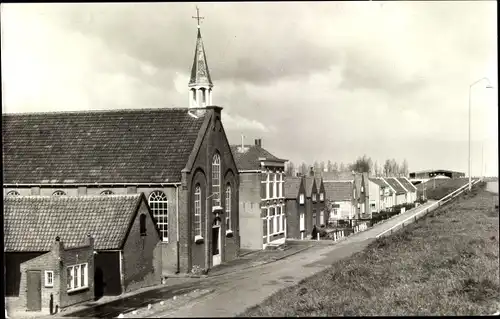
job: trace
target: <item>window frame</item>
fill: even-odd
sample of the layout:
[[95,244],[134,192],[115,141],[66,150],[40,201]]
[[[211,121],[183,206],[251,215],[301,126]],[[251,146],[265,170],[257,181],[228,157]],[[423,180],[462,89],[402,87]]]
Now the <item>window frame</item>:
[[314,193],[312,195],[312,200],[313,202],[317,202],[317,195],[318,194]]
[[319,198],[320,196],[320,201],[323,202],[324,200],[324,194],[325,193],[321,192]]
[[44,270],[44,286],[49,288],[53,288],[54,286],[54,271],[50,270],[46,270],[45,272]]
[[6,197],[9,196],[20,196],[20,193],[19,192],[15,190],[12,190],[6,193]]
[[302,192],[300,195],[299,193],[299,203],[300,205],[304,205],[305,203],[305,196]]
[[202,202],[202,193],[200,184],[196,184],[195,186],[194,193],[194,203],[193,209],[194,207],[193,217],[194,215],[193,224],[193,228],[195,236],[195,237],[198,236],[202,237],[202,216],[201,212],[202,212],[201,206]]
[[100,195],[114,195],[114,192],[108,189],[106,190],[104,190],[100,192]]
[[53,192],[52,195],[53,196],[67,196],[66,192],[65,192],[61,190],[57,190]]
[[164,243],[169,241],[168,237],[169,235],[168,227],[169,223],[168,219],[169,215],[168,198],[164,191],[160,190],[154,190],[149,194],[148,199],[148,205],[150,208],[154,218],[155,223],[159,230],[161,239]]
[[228,231],[232,231],[232,225],[231,210],[232,192],[231,185],[229,182],[226,186],[225,194],[226,198],[225,197],[226,203],[225,202],[226,210],[225,208],[226,214],[226,219],[225,217],[226,223],[226,232]]
[[[66,284],[66,291],[69,293],[89,288],[88,277],[88,263],[82,263],[78,264],[71,265],[66,267],[66,273],[67,277]],[[84,271],[82,275],[82,266],[85,266]],[[82,278],[84,279],[84,283],[82,283]],[[75,287],[75,280],[76,284],[77,287]],[[70,283],[70,285],[67,284]]]
[[212,193],[212,208],[215,207],[220,207],[221,205],[221,159],[219,153],[215,153],[213,157],[212,158]]

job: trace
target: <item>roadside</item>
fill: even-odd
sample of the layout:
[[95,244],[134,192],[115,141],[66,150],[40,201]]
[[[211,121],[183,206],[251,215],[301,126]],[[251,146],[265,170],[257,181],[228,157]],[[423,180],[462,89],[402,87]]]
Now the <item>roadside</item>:
[[424,218],[391,236],[375,240],[364,251],[339,261],[296,286],[285,289],[272,296],[261,304],[242,313],[243,316],[339,316],[438,315],[491,315],[498,310],[498,301],[500,297],[500,281],[498,276],[499,262],[499,233],[498,196],[475,187],[472,194],[463,194],[456,200],[430,213]]

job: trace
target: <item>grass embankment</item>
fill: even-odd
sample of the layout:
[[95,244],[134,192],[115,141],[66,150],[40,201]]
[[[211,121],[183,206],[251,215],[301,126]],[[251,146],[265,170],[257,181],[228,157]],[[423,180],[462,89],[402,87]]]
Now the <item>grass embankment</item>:
[[366,250],[336,263],[330,268],[302,281],[297,285],[280,291],[266,300],[261,305],[248,309],[242,316],[361,316],[377,315],[381,316],[394,315],[473,315],[492,314],[497,311],[500,296],[499,269],[499,229],[498,196],[474,187],[472,193],[464,195],[431,213],[416,223],[393,235],[376,240],[368,246]]
[[422,184],[417,184],[417,199],[424,193],[423,190],[425,186],[425,194],[428,199],[434,200],[438,200],[449,194],[468,183],[468,178],[457,178],[453,179],[434,179]]

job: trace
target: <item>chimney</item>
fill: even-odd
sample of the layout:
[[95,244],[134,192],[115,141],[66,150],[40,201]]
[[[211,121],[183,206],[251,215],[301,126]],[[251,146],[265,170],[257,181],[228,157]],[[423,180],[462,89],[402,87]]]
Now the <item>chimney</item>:
[[255,139],[255,146],[257,146],[261,147],[262,145],[261,141],[263,140],[259,139]]
[[55,241],[52,246],[52,250],[55,252],[56,256],[60,257],[61,252],[64,250],[64,246],[62,241],[61,241],[59,236],[58,235],[55,239]]
[[90,232],[88,235],[87,233],[86,244],[86,245],[90,246],[93,250],[94,246],[94,239],[91,235]]
[[312,167],[310,167],[309,176],[314,177],[314,167],[310,166]]

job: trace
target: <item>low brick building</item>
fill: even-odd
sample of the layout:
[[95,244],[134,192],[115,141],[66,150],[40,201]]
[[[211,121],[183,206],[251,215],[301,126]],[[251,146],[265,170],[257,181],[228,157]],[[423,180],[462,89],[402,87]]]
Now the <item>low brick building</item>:
[[[161,265],[160,234],[143,194],[74,197],[17,196],[4,198],[4,249],[6,265],[6,294],[10,299],[10,304],[22,309],[37,310],[48,310],[47,296],[53,295],[53,307],[61,308],[104,295],[115,295],[156,284],[161,283]],[[94,238],[92,242],[86,237],[90,234]],[[56,236],[61,240],[54,243]],[[42,270],[44,274],[43,282],[41,278]],[[48,275],[46,271],[52,271],[52,275]]]
[[264,249],[269,245],[278,245],[284,243],[286,236],[286,222],[285,195],[283,190],[285,181],[285,164],[286,160],[278,158],[262,147],[262,139],[256,139],[254,145],[232,145],[231,150],[238,169],[239,179],[239,200],[240,240],[241,248],[256,250]]
[[296,239],[302,239],[306,238],[305,215],[306,217],[306,195],[304,179],[303,177],[287,177],[284,188],[285,188],[285,198],[286,206],[285,206],[287,226],[287,238]]

